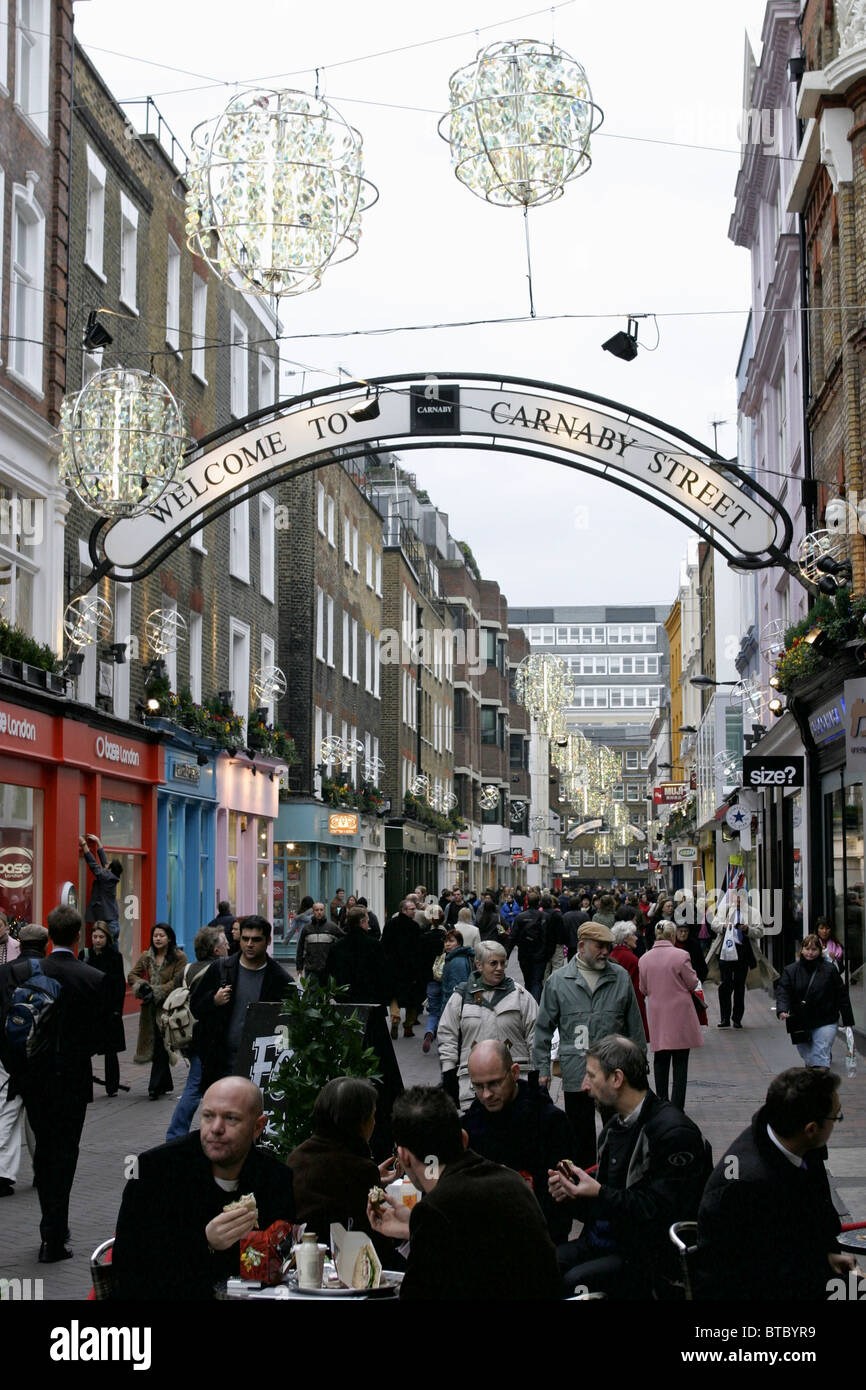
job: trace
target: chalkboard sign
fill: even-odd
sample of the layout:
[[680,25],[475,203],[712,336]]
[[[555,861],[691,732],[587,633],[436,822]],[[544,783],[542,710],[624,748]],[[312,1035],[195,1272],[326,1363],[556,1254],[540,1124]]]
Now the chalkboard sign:
[[[285,1055],[291,1055],[291,1040],[289,1032],[289,1016],[284,1012],[281,1001],[253,1003],[247,1009],[236,1064],[238,1073],[249,1076],[264,1094],[266,1113],[271,1109],[268,1100],[268,1080]],[[337,1005],[348,1016],[354,1012],[365,1026],[364,1046],[370,1046],[369,1028],[370,1016],[376,1006],[360,1004]],[[377,1031],[377,1053],[381,1048],[381,1040]]]

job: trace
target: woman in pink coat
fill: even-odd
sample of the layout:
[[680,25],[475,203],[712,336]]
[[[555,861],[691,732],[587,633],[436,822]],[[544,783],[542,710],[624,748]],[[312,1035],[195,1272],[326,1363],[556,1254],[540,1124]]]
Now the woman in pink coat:
[[665,922],[657,926],[655,944],[639,961],[640,987],[647,1000],[650,1044],[653,1050],[655,1091],[661,1099],[667,1100],[670,1069],[673,1060],[673,1083],[671,1100],[679,1109],[684,1110],[690,1047],[702,1046],[703,1039],[692,995],[699,982],[687,952],[674,946],[676,929],[674,924]]

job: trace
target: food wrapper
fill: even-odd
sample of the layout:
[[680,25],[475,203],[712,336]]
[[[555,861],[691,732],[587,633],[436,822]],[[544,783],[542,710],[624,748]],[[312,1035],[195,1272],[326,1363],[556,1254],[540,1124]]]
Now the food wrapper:
[[363,1232],[347,1231],[342,1225],[335,1223],[330,1226],[330,1239],[337,1273],[344,1286],[359,1289],[379,1287],[383,1266],[369,1237]]
[[274,1286],[282,1283],[282,1267],[284,1260],[281,1248],[286,1240],[291,1243],[292,1225],[284,1221],[276,1221],[265,1230],[253,1230],[240,1245],[240,1279],[250,1281],[257,1281],[266,1286]]

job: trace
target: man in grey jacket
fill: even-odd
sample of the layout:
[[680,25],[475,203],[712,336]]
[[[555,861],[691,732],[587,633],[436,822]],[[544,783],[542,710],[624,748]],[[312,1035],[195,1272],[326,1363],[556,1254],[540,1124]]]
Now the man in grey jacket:
[[574,1130],[581,1168],[592,1166],[596,1160],[595,1110],[592,1096],[582,1089],[586,1072],[586,1049],[612,1033],[624,1035],[645,1049],[646,1041],[635,993],[627,971],[608,959],[614,937],[606,925],[595,921],[584,923],[578,930],[577,953],[565,967],[552,973],[545,984],[537,1017],[532,1061],[541,1085],[549,1086],[551,1074],[551,1043],[555,1029],[559,1029],[559,1061],[562,1075],[565,1110]]

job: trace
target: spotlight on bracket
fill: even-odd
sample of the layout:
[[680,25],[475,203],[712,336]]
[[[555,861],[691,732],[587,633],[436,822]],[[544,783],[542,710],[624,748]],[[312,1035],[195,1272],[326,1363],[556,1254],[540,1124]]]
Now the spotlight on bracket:
[[347,409],[346,414],[356,422],[364,422],[378,418],[380,414],[379,399],[379,393],[377,389],[375,395],[371,397],[369,390],[364,401]]
[[83,336],[83,346],[86,351],[91,352],[100,351],[113,343],[113,337],[108,331],[98,320],[96,311],[90,311],[87,320]]
[[627,331],[619,331],[602,344],[602,349],[609,352],[616,357],[625,361],[631,361],[636,358],[638,351],[638,326],[637,319],[629,317]]

